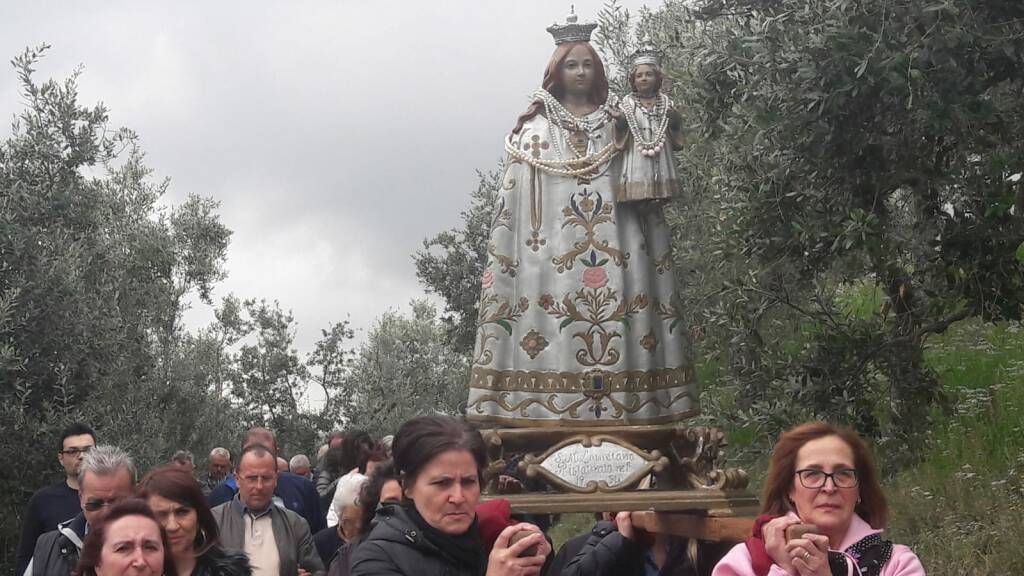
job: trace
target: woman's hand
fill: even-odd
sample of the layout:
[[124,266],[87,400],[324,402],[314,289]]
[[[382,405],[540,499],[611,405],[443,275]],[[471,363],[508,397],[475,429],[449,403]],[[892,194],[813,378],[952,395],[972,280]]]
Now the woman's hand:
[[[551,552],[551,547],[539,528],[529,523],[520,523],[506,528],[500,533],[489,556],[486,576],[535,576],[539,575],[547,557]],[[513,544],[509,544],[512,535],[521,531],[531,532],[528,536]],[[530,556],[520,557],[531,546],[537,546],[535,554]]]
[[786,528],[791,525],[800,523],[800,520],[792,517],[783,516],[774,519],[765,524],[762,529],[762,533],[765,543],[766,551],[772,561],[786,572],[790,574],[795,574],[794,568],[791,561],[792,557],[787,553],[787,545],[785,533]]
[[802,537],[791,540],[785,544],[786,553],[790,559],[791,564],[799,576],[831,576],[831,571],[828,560],[828,553],[829,541],[826,536],[818,534],[806,534]]

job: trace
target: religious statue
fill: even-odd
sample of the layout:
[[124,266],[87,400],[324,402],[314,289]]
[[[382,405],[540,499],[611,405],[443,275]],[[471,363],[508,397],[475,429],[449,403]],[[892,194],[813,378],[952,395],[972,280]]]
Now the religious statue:
[[[467,415],[474,422],[513,427],[573,427],[636,424],[671,424],[697,413],[696,391],[690,347],[681,312],[676,305],[669,230],[658,203],[622,202],[623,150],[630,133],[610,92],[602,61],[588,40],[596,25],[579,23],[573,14],[565,24],[548,27],[556,45],[539,89],[505,141],[508,161],[491,224],[487,263],[483,276]],[[637,84],[639,106],[650,99],[653,113],[665,115],[668,108],[642,63],[644,77]],[[660,121],[644,112],[632,114],[643,140],[633,139],[641,147],[652,143]],[[664,143],[659,154],[667,163],[647,172],[658,176],[666,191],[671,180],[669,147]]]
[[630,140],[623,153],[622,184],[617,198],[621,203],[643,200],[669,200],[678,186],[672,150],[681,148],[683,144],[681,134],[681,117],[669,97],[661,92],[663,77],[661,69],[661,54],[646,39],[643,47],[632,55],[629,82],[633,92],[622,99],[620,108],[630,133]]

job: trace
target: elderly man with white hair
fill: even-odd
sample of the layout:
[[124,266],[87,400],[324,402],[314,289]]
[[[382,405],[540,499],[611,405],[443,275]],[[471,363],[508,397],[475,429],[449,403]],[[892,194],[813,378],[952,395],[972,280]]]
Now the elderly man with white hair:
[[199,479],[203,492],[204,496],[208,497],[214,488],[228,477],[233,470],[233,465],[230,452],[226,448],[220,447],[216,447],[211,450],[209,457],[208,471]]
[[308,457],[303,454],[299,454],[292,457],[289,462],[289,468],[292,473],[305,478],[311,480],[311,464]]
[[369,477],[358,472],[352,472],[340,478],[337,485],[328,516],[328,527],[314,534],[314,543],[325,565],[329,565],[332,558],[340,547],[360,535],[364,528],[362,521],[363,517],[358,498],[360,491],[367,481]]

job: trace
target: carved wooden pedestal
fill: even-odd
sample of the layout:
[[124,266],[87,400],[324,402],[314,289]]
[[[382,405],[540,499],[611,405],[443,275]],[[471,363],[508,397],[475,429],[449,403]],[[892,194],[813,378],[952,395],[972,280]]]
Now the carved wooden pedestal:
[[[597,512],[614,511],[672,511],[692,513],[696,517],[735,517],[757,514],[758,501],[746,488],[749,479],[743,470],[719,468],[725,442],[724,433],[714,428],[663,425],[586,428],[494,429],[481,431],[488,449],[490,478],[489,496],[508,498],[514,511],[529,513]],[[506,495],[498,494],[498,475],[513,459],[518,460],[518,469],[523,477],[541,480],[554,491]]]

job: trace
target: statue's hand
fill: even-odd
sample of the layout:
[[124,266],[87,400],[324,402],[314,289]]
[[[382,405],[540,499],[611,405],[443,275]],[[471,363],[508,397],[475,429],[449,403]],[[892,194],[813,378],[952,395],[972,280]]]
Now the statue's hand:
[[517,479],[511,476],[505,475],[500,475],[498,479],[498,494],[515,494],[522,493],[524,490],[523,484]]

